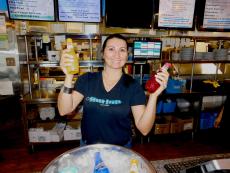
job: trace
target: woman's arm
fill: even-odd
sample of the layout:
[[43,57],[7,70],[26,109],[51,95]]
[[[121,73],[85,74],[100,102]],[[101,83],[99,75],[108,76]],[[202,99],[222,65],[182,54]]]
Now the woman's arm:
[[153,126],[156,116],[156,105],[158,96],[162,93],[162,91],[166,88],[169,75],[167,71],[163,71],[156,74],[156,80],[160,85],[160,86],[155,92],[150,94],[148,100],[147,105],[142,105],[132,106],[132,111],[137,129],[144,135],[146,135],[149,133]]
[[72,112],[80,103],[83,100],[84,96],[80,93],[76,91],[74,91],[70,94],[64,93],[62,89],[58,96],[58,109],[61,116],[65,115]]
[[[72,112],[79,104],[83,99],[84,97],[82,94],[76,91],[74,91],[71,93],[67,93],[63,91],[63,89],[62,88],[58,96],[58,109],[61,116],[65,115]],[[72,56],[68,54],[68,50],[64,50],[61,57],[60,66],[65,75],[64,85],[64,87],[71,88],[72,88],[72,82],[74,75],[70,74],[67,73],[66,67],[70,65],[73,61],[73,57]]]
[[218,128],[222,119],[223,114],[224,110],[224,105],[221,110],[215,120],[214,125],[215,128]]

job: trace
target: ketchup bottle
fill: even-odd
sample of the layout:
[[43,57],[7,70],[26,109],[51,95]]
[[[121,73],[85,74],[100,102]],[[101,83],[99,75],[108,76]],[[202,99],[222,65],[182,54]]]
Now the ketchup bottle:
[[[153,93],[160,87],[160,84],[156,81],[155,76],[156,73],[155,72],[151,75],[150,79],[146,82],[145,88],[148,92]],[[169,70],[167,69],[171,67],[171,64],[170,63],[166,63],[158,70],[161,71],[162,69]]]

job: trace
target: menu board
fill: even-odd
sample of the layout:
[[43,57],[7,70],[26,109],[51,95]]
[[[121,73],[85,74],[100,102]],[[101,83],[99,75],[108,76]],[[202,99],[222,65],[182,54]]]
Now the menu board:
[[53,21],[55,20],[54,1],[55,0],[8,0],[8,10],[10,19],[31,20],[49,21]]
[[212,29],[230,29],[230,1],[228,0],[206,0],[204,13],[203,24],[203,28]]
[[100,22],[101,20],[101,4],[100,0],[58,0],[58,6],[57,4],[58,10],[58,17],[59,21],[79,22]]
[[194,15],[195,5],[195,0],[160,0],[159,3],[159,12],[158,23],[158,27],[173,28],[192,28],[193,26]]

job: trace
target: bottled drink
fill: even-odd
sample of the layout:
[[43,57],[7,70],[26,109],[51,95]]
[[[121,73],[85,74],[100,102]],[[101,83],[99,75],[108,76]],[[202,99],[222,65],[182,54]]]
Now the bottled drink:
[[131,164],[130,169],[130,173],[139,173],[138,166],[138,160],[136,159],[131,159],[130,164]]
[[[145,89],[151,93],[153,93],[159,88],[160,84],[156,81],[155,76],[156,73],[153,73],[148,81],[146,82]],[[164,69],[168,70],[169,67],[170,69],[171,65],[170,63],[165,63],[159,70],[160,72],[163,68]]]
[[68,54],[72,55],[74,59],[73,63],[69,66],[66,67],[68,73],[71,74],[75,74],[79,72],[79,59],[77,55],[74,50],[73,43],[72,39],[70,38],[69,37],[66,41],[67,44]]
[[109,169],[107,168],[103,161],[101,157],[100,152],[96,152],[95,155],[95,161],[94,172],[92,173],[110,173]]

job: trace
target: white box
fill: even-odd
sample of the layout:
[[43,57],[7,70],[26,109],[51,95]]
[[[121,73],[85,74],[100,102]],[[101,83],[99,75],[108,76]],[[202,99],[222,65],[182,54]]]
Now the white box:
[[44,129],[42,128],[30,128],[28,132],[29,140],[31,142],[51,142],[50,133],[49,131],[44,131]]
[[43,131],[41,132],[37,132],[38,140],[38,142],[51,142],[50,134],[49,131]]
[[58,132],[54,131],[50,131],[50,138],[51,142],[61,142],[59,141],[63,140],[63,132],[62,134],[58,134]]
[[32,129],[29,129],[28,133],[29,141],[30,142],[38,142],[38,138],[36,130],[34,128],[30,128]]
[[64,140],[80,140],[81,138],[81,129],[79,128],[77,129],[68,129],[64,130]]

